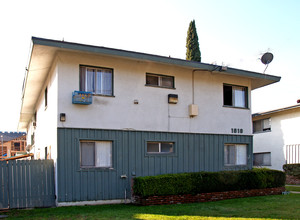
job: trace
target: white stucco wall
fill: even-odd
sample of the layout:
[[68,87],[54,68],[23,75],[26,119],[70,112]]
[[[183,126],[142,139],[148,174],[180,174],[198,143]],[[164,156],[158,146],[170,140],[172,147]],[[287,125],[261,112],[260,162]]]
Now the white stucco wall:
[[[34,127],[32,121],[29,125],[27,131],[28,135],[26,139],[31,141],[31,135],[35,132],[35,142],[34,147],[32,150],[35,159],[45,159],[45,150],[46,146],[50,159],[54,159],[54,162],[56,162],[57,156],[57,110],[58,106],[57,97],[58,92],[57,73],[58,71],[57,66],[55,61],[48,74],[48,76],[39,97],[38,102],[36,106],[36,114],[37,118],[36,123],[36,127]],[[48,96],[47,107],[45,107],[45,90],[46,86],[48,91]]]
[[300,144],[300,138],[299,134],[300,126],[300,110],[296,111],[289,111],[283,112],[279,114],[274,114],[269,116],[271,119],[271,132],[266,132],[258,133],[254,134],[253,143],[253,153],[267,152],[271,152],[271,166],[266,166],[272,169],[282,170],[282,166],[285,164],[286,158],[286,150],[284,146],[294,144]]
[[[65,113],[67,118],[66,122],[58,122],[58,127],[98,128],[109,129],[127,129],[161,131],[210,133],[232,134],[231,129],[234,128],[243,129],[243,135],[252,135],[251,124],[251,113],[250,109],[243,109],[223,107],[223,83],[236,85],[247,86],[249,90],[249,107],[251,106],[250,99],[251,88],[250,80],[240,77],[227,76],[219,74],[207,72],[195,72],[195,103],[199,108],[199,115],[193,118],[189,118],[188,107],[192,102],[192,69],[154,63],[112,58],[98,55],[67,53],[58,53],[58,109],[57,116],[61,113]],[[79,65],[87,65],[112,68],[114,72],[114,97],[94,96],[92,105],[78,105],[72,104],[72,92],[79,89]],[[145,86],[145,76],[146,72],[158,74],[175,76],[175,89],[170,89],[151,87]],[[178,104],[168,104],[167,100],[168,94],[178,94]],[[138,100],[140,104],[134,104],[134,100]]]

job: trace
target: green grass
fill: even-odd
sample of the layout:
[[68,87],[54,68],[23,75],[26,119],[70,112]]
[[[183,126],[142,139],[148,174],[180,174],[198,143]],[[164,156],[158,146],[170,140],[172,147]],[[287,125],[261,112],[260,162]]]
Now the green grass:
[[293,191],[300,192],[300,186],[285,186],[286,190],[289,191]]
[[25,210],[11,210],[5,214],[10,216],[6,219],[218,219],[248,219],[300,219],[300,211],[299,207],[300,201],[300,194],[288,194],[290,195],[266,196],[227,200],[215,202],[198,203],[175,205],[149,206],[121,205],[109,205],[87,206],[48,208]]

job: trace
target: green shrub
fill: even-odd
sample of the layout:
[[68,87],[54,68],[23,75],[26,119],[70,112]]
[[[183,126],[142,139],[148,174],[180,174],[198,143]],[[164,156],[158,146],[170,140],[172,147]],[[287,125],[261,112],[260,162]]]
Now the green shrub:
[[300,178],[300,163],[296,164],[287,164],[283,165],[283,168],[287,175],[296,176],[294,177]]
[[178,174],[170,174],[154,176],[140,177],[135,178],[133,190],[135,195],[139,195],[145,197],[155,195],[169,195],[192,194],[238,190],[257,189],[280,187],[285,185],[285,174],[281,171],[265,169],[252,169],[254,170],[240,171],[232,171],[210,172],[184,173]]

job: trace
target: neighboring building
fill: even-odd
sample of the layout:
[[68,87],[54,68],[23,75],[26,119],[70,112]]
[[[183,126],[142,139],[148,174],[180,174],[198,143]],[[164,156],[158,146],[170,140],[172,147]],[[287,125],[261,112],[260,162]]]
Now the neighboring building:
[[283,170],[283,165],[287,163],[289,164],[296,163],[300,163],[300,137],[299,133],[300,127],[300,104],[288,107],[260,113],[253,114],[252,117],[253,122],[254,144],[254,150],[253,148],[254,156],[254,166],[258,166],[267,167],[272,169]]
[[26,154],[26,148],[25,150],[26,144],[26,133],[22,132],[0,132],[0,151],[1,159],[5,159],[5,158],[17,156],[21,154]]
[[147,54],[38,38],[32,38],[32,47],[30,60],[24,83],[19,129],[27,132],[27,141],[36,158],[50,158],[55,160],[56,187],[57,203],[81,201],[116,200],[130,197],[131,177],[172,173],[251,169],[253,148],[251,112],[251,91],[279,81],[280,77],[202,63]]

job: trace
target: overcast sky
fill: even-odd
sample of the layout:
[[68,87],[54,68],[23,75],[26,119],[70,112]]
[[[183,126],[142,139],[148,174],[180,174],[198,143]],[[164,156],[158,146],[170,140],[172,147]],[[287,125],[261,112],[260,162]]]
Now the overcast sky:
[[37,0],[1,0],[0,5],[0,19],[1,23],[0,46],[1,65],[0,86],[1,101],[0,116],[0,131],[17,131],[21,102],[22,84],[29,57],[31,38],[32,36],[65,41],[115,48],[185,59],[185,47],[187,31],[190,21],[195,19],[203,63],[213,63],[263,73],[265,66],[259,61],[263,53],[270,52],[274,54],[274,59],[267,69],[266,74],[281,76],[281,82],[252,91],[252,113],[294,105],[300,97],[300,68],[296,65],[299,61],[300,41],[300,1],[294,0],[184,0],[151,0],[147,1],[139,0],[134,1],[128,0],[95,0],[73,1],[55,0]]

